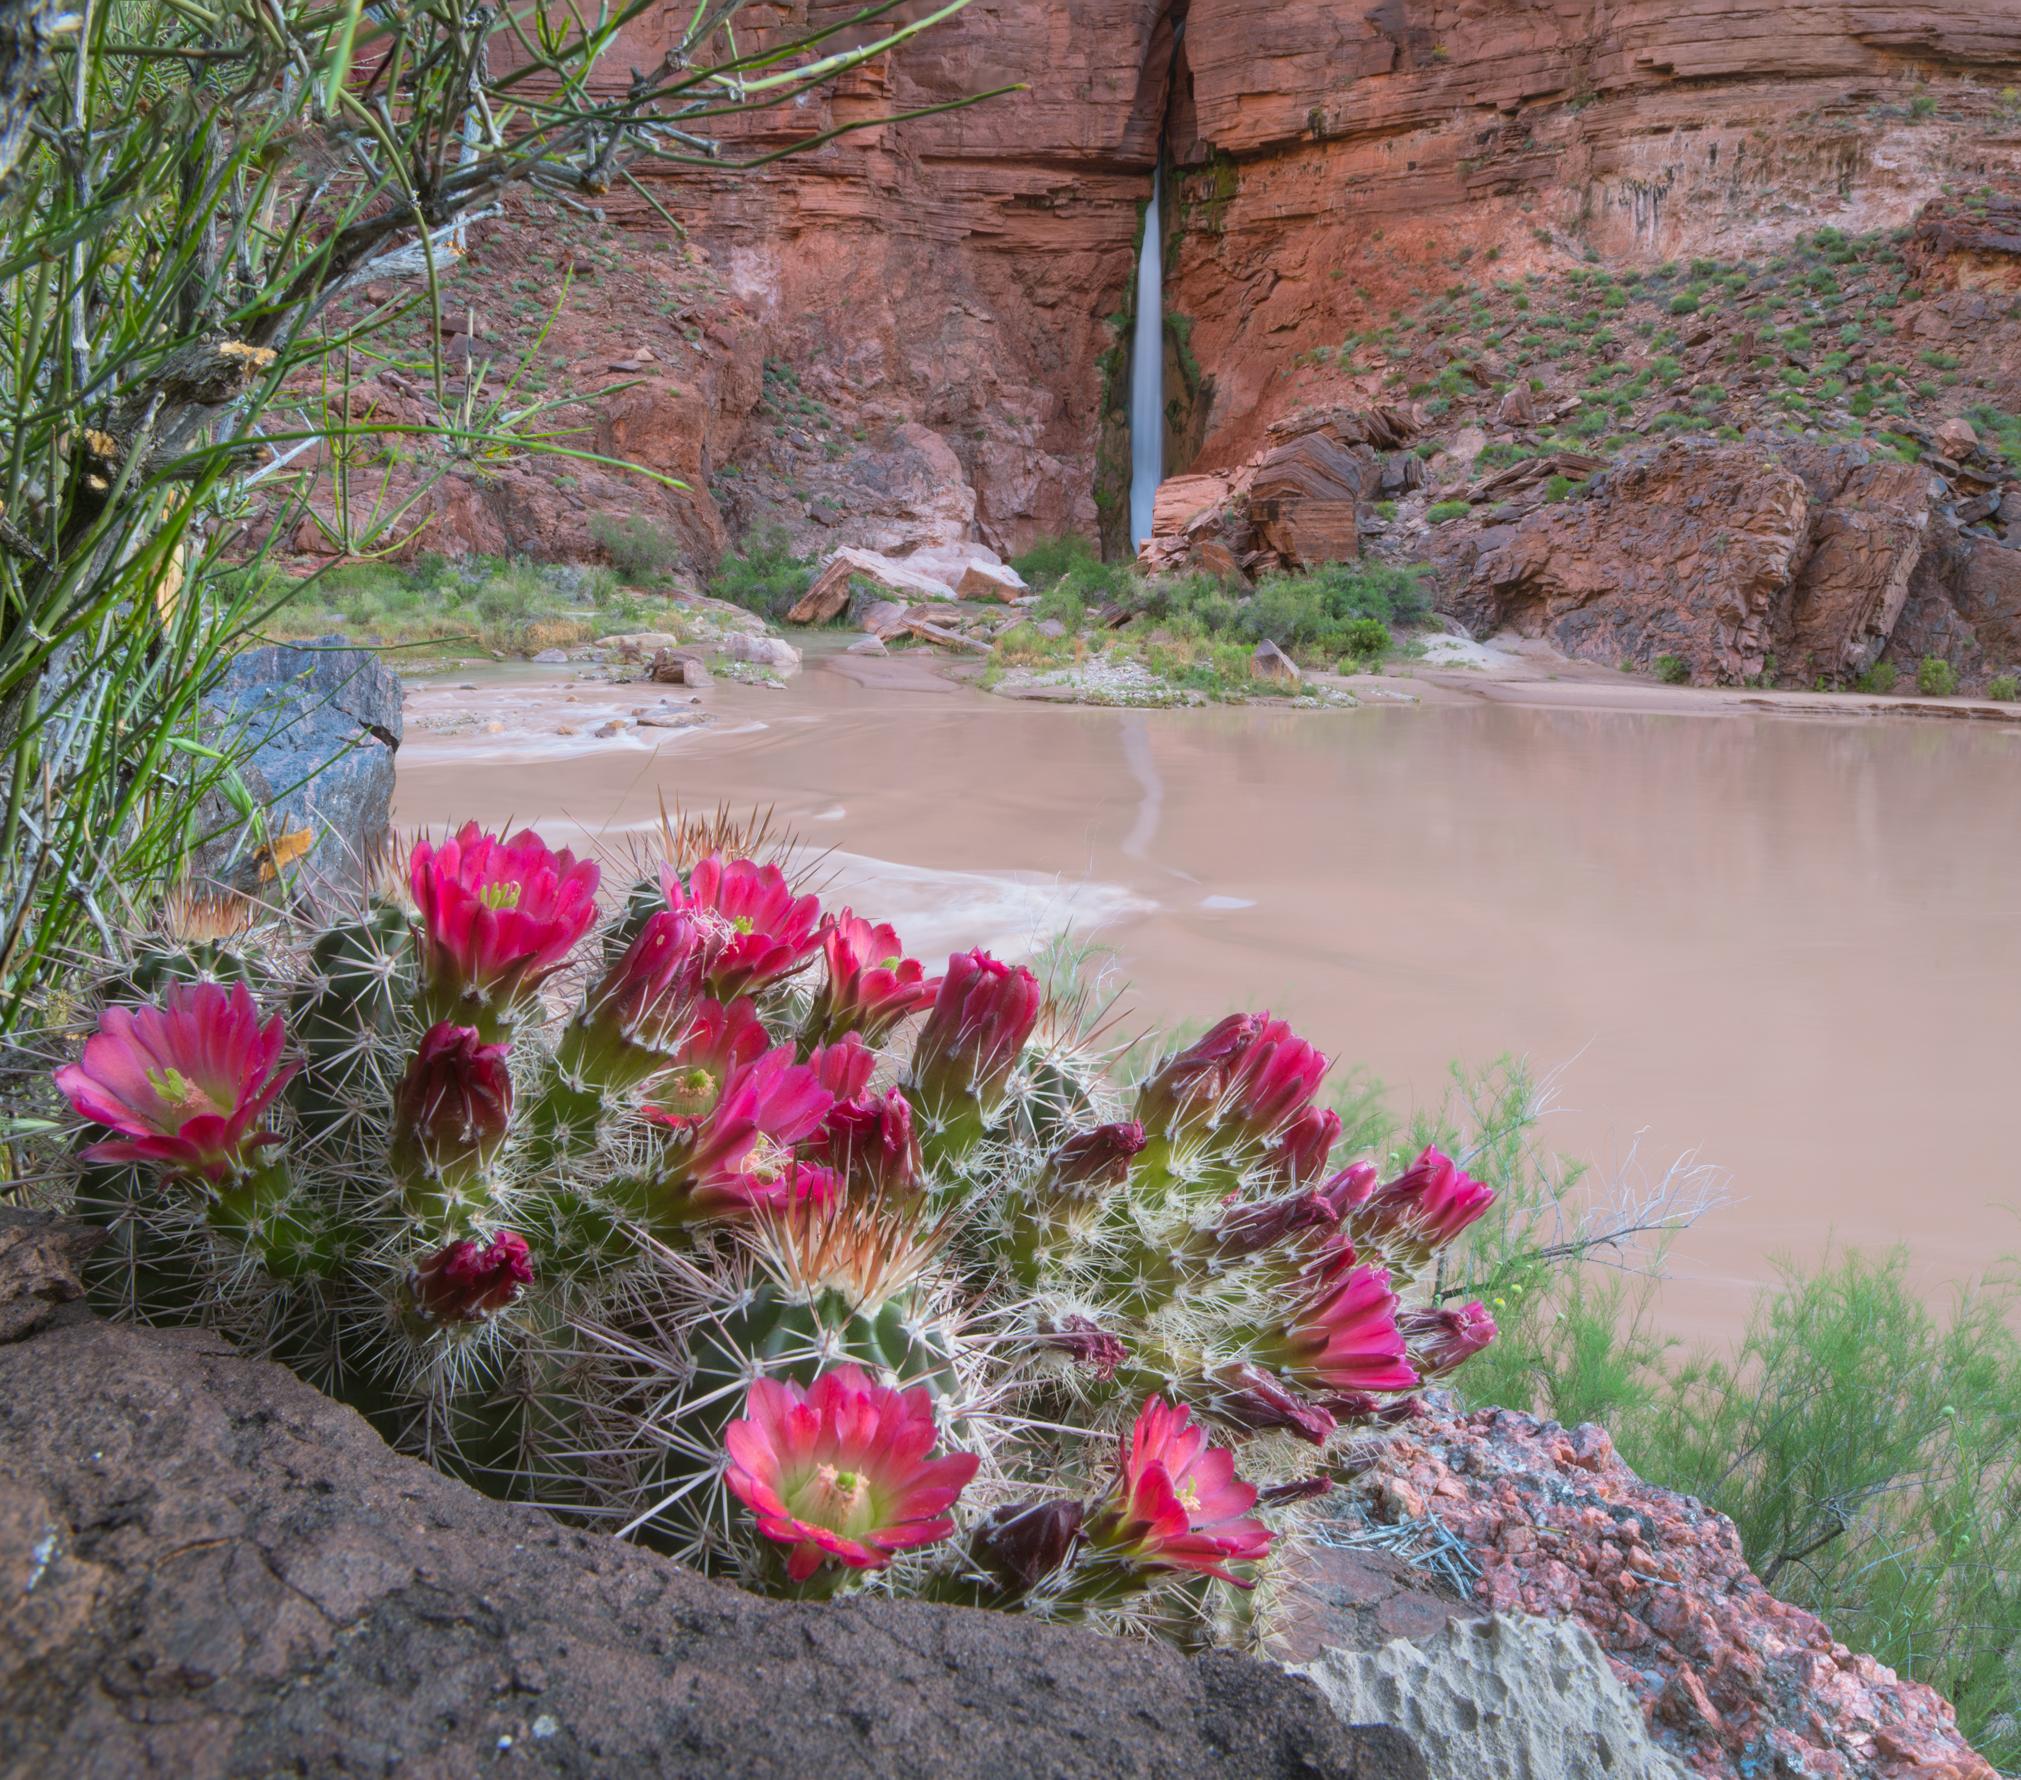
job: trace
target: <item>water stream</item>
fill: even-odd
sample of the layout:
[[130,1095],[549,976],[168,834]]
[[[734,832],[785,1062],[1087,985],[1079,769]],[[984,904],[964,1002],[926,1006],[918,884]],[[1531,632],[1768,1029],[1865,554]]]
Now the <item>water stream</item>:
[[1164,428],[1162,294],[1162,163],[1154,176],[1153,191],[1145,214],[1137,282],[1131,364],[1130,428],[1132,448],[1130,507],[1132,545],[1137,548],[1151,535],[1155,492],[1163,476]]

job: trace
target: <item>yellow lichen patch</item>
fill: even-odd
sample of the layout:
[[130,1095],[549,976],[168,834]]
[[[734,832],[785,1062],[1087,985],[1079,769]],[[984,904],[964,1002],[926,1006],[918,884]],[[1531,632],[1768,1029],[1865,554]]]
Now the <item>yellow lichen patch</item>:
[[276,356],[274,349],[255,346],[243,342],[231,341],[220,344],[217,349],[220,356],[240,361],[253,370],[263,369],[272,364]]

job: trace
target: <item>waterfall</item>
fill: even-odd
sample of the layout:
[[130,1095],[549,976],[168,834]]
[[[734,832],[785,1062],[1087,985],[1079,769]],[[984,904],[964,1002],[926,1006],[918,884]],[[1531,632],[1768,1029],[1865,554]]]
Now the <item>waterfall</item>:
[[1152,197],[1145,213],[1135,303],[1130,402],[1132,465],[1130,496],[1131,542],[1138,547],[1151,535],[1154,494],[1163,476],[1164,427],[1162,293],[1161,166],[1155,173]]

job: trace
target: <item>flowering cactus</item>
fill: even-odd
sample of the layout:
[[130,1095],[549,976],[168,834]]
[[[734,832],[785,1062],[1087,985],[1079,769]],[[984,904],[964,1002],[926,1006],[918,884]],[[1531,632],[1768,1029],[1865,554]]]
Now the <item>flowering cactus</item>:
[[110,1230],[91,1266],[100,1301],[129,1315],[212,1322],[358,1404],[398,1443],[491,1490],[551,1503],[748,1583],[818,1595],[860,1586],[1173,1633],[1257,1577],[1344,1441],[1410,1413],[1417,1380],[1445,1376],[1494,1337],[1484,1309],[1427,1302],[1429,1260],[1485,1210],[1491,1194],[1434,1150],[1388,1180],[1371,1160],[1334,1161],[1341,1124],[1319,1100],[1325,1059],[1276,1018],[1237,1014],[1156,1065],[1129,1101],[1028,969],[969,950],[930,980],[890,929],[796,892],[779,863],[713,855],[642,880],[597,933],[597,869],[524,833],[505,840],[469,826],[409,859],[413,907],[377,899],[317,933],[275,921],[117,973],[118,996],[165,984],[158,1006],[111,1005],[56,1082],[78,1112],[74,1205]]
[[263,1022],[244,984],[195,983],[170,986],[160,1007],[108,1007],[78,1060],[55,1071],[55,1083],[79,1115],[120,1134],[82,1149],[86,1162],[152,1164],[166,1173],[217,1185],[246,1170],[256,1150],[280,1140],[259,1123],[296,1069],[280,1062],[286,1030],[279,1014]]
[[950,1510],[974,1475],[980,1460],[967,1452],[929,1459],[938,1438],[930,1394],[923,1389],[900,1392],[874,1383],[856,1366],[825,1373],[806,1391],[789,1382],[761,1378],[751,1386],[743,1419],[730,1423],[725,1435],[729,1486],[754,1514],[765,1537],[791,1547],[786,1569],[792,1582],[804,1583],[829,1561],[857,1570],[883,1568],[896,1553],[945,1540],[955,1528]]

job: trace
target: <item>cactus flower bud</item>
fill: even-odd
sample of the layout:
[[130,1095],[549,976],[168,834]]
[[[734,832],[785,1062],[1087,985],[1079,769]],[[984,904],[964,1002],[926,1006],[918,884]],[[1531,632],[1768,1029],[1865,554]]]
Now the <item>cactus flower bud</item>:
[[507,1061],[509,1045],[484,1043],[476,1029],[443,1021],[430,1028],[420,1042],[394,1094],[391,1160],[394,1173],[411,1185],[439,1182],[459,1192],[487,1169],[506,1135],[511,1116],[513,1092]]
[[702,926],[692,915],[662,910],[649,918],[626,949],[587,992],[560,1045],[559,1062],[566,1073],[608,1093],[619,1093],[665,1071],[693,1026],[709,961],[709,948]]
[[1336,1220],[1343,1219],[1350,1210],[1366,1202],[1374,1191],[1379,1180],[1379,1172],[1374,1164],[1365,1161],[1354,1164],[1330,1177],[1318,1190],[1333,1208]]
[[1332,1110],[1309,1105],[1286,1125],[1265,1158],[1264,1171],[1293,1186],[1313,1183],[1323,1175],[1332,1149],[1342,1130],[1340,1115]]
[[1492,1343],[1499,1332],[1484,1304],[1475,1300],[1455,1309],[1426,1309],[1409,1312],[1399,1319],[1399,1326],[1418,1371],[1427,1379],[1445,1376]]
[[[1229,1016],[1160,1066],[1139,1089],[1135,1112],[1150,1134],[1176,1151],[1192,1150],[1246,1164],[1259,1161],[1289,1178],[1304,1178],[1297,1171],[1317,1172],[1339,1129],[1322,1113],[1309,1118],[1310,1104],[1328,1065],[1321,1053],[1267,1013]],[[1286,1134],[1295,1134],[1296,1149],[1285,1150]]]
[[77,1061],[56,1069],[53,1080],[78,1114],[118,1134],[83,1150],[86,1161],[155,1164],[168,1173],[220,1185],[247,1170],[255,1151],[280,1139],[260,1126],[266,1111],[296,1070],[279,1062],[287,1035],[279,1014],[264,1021],[244,984],[205,983],[171,985],[159,1005],[106,1008]]
[[1240,1258],[1285,1244],[1306,1231],[1332,1231],[1339,1221],[1329,1201],[1321,1192],[1309,1191],[1235,1205],[1225,1212],[1211,1234],[1215,1252],[1225,1259]]
[[981,1522],[974,1539],[974,1553],[1014,1597],[1027,1594],[1067,1567],[1078,1544],[1086,1511],[1079,1501],[1055,1500],[1004,1506],[993,1511]]
[[822,922],[819,937],[826,967],[825,985],[811,1006],[804,1035],[810,1042],[830,1042],[846,1033],[854,1033],[873,1046],[903,1018],[932,1006],[942,979],[925,977],[922,964],[906,956],[894,928],[860,919],[848,908]]
[[1279,1506],[1323,1498],[1336,1487],[1336,1481],[1332,1476],[1322,1474],[1263,1488],[1259,1496],[1260,1505]]
[[488,1039],[502,1036],[504,1026],[530,1002],[541,981],[558,969],[595,921],[599,868],[591,861],[578,862],[570,851],[551,852],[531,829],[505,840],[483,833],[473,821],[438,848],[424,840],[416,843],[409,860],[410,888],[420,916],[420,941],[426,981],[424,1005],[433,1018],[476,1024]]
[[1143,1150],[1148,1139],[1142,1126],[1134,1122],[1120,1122],[1100,1126],[1070,1136],[1050,1155],[1033,1186],[1034,1195],[1040,1203],[1094,1204],[1127,1181],[1132,1159]]
[[837,1100],[810,1146],[810,1154],[840,1175],[852,1191],[862,1190],[899,1204],[918,1196],[921,1162],[909,1104],[900,1090],[892,1089],[879,1100]]
[[1044,996],[1034,973],[1023,967],[1006,965],[977,949],[951,956],[946,974],[917,1040],[908,1077],[914,1101],[940,1123],[951,1124],[969,1109],[986,1129],[1000,1117],[1015,1066],[1036,1023]]
[[1469,1176],[1438,1149],[1428,1146],[1403,1174],[1377,1188],[1357,1210],[1353,1220],[1354,1232],[1370,1245],[1418,1263],[1449,1242],[1485,1213],[1496,1196],[1491,1188]]
[[1090,1317],[1068,1313],[1051,1328],[1040,1331],[1035,1344],[1064,1352],[1099,1380],[1108,1381],[1128,1358],[1128,1347],[1119,1337],[1101,1328]]
[[1268,1369],[1250,1362],[1237,1362],[1222,1368],[1212,1376],[1219,1393],[1216,1406],[1226,1419],[1251,1430],[1283,1429],[1316,1445],[1324,1445],[1338,1426],[1335,1418],[1327,1409],[1303,1397]]
[[428,1254],[409,1271],[406,1285],[413,1308],[423,1319],[440,1324],[464,1324],[484,1321],[512,1303],[534,1278],[528,1243],[514,1231],[501,1230],[487,1244],[470,1238],[458,1239]]

